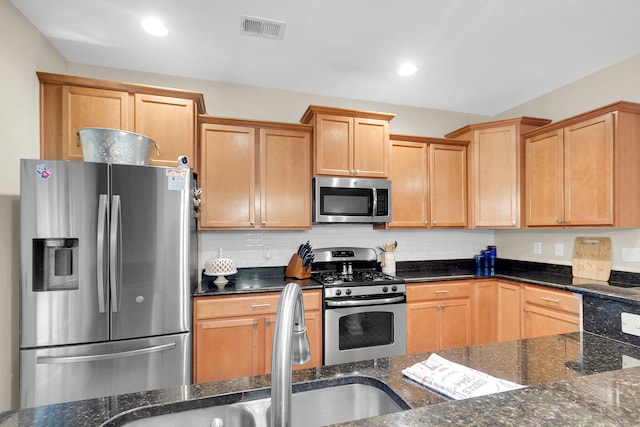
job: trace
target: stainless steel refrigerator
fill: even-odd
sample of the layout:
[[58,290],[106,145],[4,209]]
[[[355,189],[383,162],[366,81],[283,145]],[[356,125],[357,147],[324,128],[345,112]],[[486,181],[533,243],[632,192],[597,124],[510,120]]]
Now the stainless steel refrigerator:
[[20,407],[27,407],[181,385],[191,383],[191,318],[190,291],[197,278],[197,236],[193,208],[194,180],[189,169],[69,161],[21,160],[20,293]]

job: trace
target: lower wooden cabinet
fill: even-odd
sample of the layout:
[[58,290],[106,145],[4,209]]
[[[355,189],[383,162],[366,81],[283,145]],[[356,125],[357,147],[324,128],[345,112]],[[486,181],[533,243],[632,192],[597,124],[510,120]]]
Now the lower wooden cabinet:
[[[271,352],[273,332],[280,293],[269,293],[264,295],[219,296],[196,297],[194,301],[193,382],[198,383],[269,373],[271,366]],[[294,366],[294,370],[322,365],[322,331],[321,294],[320,290],[303,291],[305,308],[305,317],[311,348],[311,361],[304,365]]]
[[407,285],[407,353],[417,353],[459,347],[469,346],[472,342],[472,304],[471,300],[472,290],[470,281],[449,281],[447,282],[438,282],[411,284]]
[[497,288],[498,282],[494,279],[473,280],[473,343],[478,345],[497,341],[497,324],[496,319],[497,297]]
[[539,286],[523,285],[521,299],[522,312],[521,323],[521,337],[525,338],[574,332],[579,331],[580,327],[580,301],[569,292]]
[[517,283],[513,283],[499,280],[496,287],[496,312],[497,316],[496,335],[496,341],[508,341],[520,339],[521,334],[520,328],[521,322],[521,312],[520,305],[521,285]]

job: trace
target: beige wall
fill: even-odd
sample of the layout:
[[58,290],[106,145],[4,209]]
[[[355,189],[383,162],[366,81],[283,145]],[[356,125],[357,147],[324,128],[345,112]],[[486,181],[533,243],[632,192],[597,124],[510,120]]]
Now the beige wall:
[[2,61],[0,68],[0,91],[2,98],[0,105],[0,127],[2,131],[0,146],[2,165],[0,184],[0,236],[2,244],[0,248],[0,302],[0,411],[17,406],[18,334],[18,230],[19,157],[37,157],[39,153],[39,106],[38,83],[34,70],[45,69],[58,72],[66,72],[66,63],[39,32],[35,30],[7,0],[0,0],[0,57]]
[[[587,77],[576,81],[557,90],[514,108],[501,114],[501,118],[520,116],[524,115],[548,118],[554,120],[564,119],[620,100],[640,102],[640,54]],[[622,262],[622,251],[626,248],[640,248],[640,229],[621,230],[516,230],[508,231],[499,230],[495,232],[495,242],[499,249],[499,256],[504,258],[570,265],[575,237],[584,236],[610,236],[612,240],[612,265],[614,269],[622,271],[640,272],[640,263]],[[542,242],[543,253],[539,255],[533,253],[533,242]],[[556,256],[554,251],[556,242],[564,245],[564,256]]]

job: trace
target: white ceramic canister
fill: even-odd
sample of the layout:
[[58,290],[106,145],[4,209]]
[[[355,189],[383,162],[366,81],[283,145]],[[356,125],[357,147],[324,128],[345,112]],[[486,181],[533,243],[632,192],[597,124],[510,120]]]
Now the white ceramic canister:
[[396,264],[395,253],[393,252],[385,252],[383,253],[384,261],[382,268],[382,272],[386,274],[393,275],[397,274],[396,273]]

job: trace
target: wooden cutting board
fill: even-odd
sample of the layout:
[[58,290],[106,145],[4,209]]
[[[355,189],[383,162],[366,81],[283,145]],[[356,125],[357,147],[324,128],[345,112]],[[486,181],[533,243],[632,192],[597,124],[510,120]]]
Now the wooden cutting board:
[[608,282],[611,272],[611,238],[607,237],[576,237],[574,247],[572,271],[574,277]]

